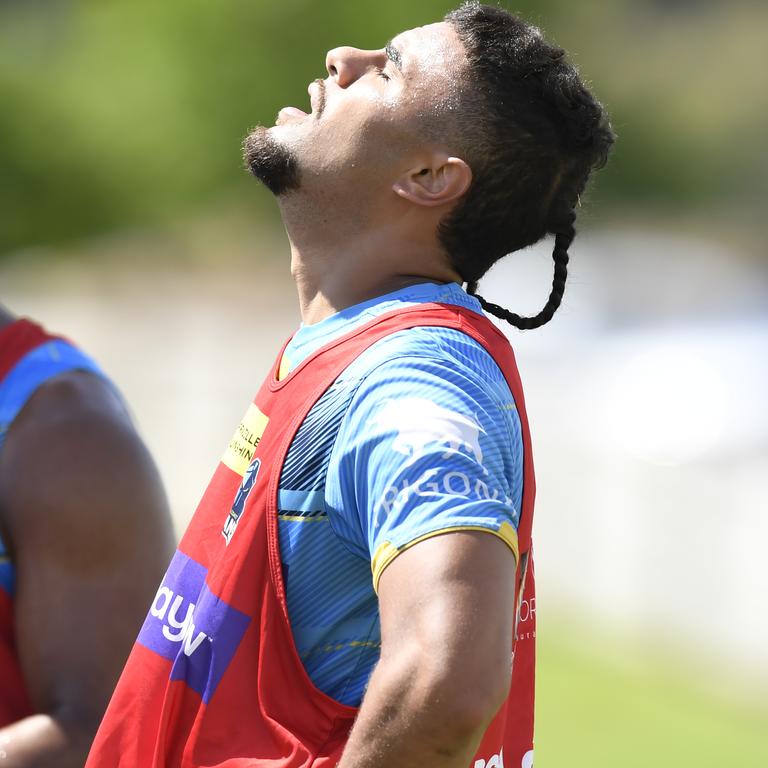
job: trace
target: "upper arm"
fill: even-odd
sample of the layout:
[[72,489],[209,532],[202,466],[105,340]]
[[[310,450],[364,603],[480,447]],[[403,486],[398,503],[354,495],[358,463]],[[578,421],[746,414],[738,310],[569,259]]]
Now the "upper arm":
[[[342,513],[330,515],[335,525],[348,526],[341,532],[347,541],[355,541],[355,533],[348,521],[356,518],[359,554],[371,557],[374,585],[378,591],[382,638],[382,664],[416,671],[449,698],[453,693],[468,706],[455,716],[486,712],[490,703],[497,706],[508,691],[511,662],[517,551],[517,530],[522,496],[523,451],[520,422],[511,393],[499,370],[496,381],[481,381],[476,368],[457,366],[447,359],[401,357],[376,367],[359,387],[349,407],[337,441],[336,507]],[[482,363],[490,378],[492,361]]]
[[165,495],[156,467],[120,403],[105,380],[86,372],[60,375],[38,389],[10,427],[0,458],[0,513],[11,547],[17,574],[15,609],[18,652],[30,695],[38,712],[66,711],[84,722],[98,722],[172,551],[173,538]]
[[470,714],[496,709],[507,695],[511,676],[516,568],[515,558],[505,543],[482,531],[448,533],[430,538],[415,545],[395,558],[383,573],[378,587],[382,637],[382,663],[407,664],[440,690],[446,699],[454,698],[455,706]]

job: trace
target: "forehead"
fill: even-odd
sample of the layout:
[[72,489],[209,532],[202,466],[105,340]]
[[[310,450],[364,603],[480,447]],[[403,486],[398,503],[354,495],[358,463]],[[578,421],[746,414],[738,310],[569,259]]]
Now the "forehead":
[[403,74],[408,79],[418,81],[432,81],[455,77],[465,59],[463,46],[453,26],[445,21],[405,31],[394,37],[390,44],[397,49],[401,55]]

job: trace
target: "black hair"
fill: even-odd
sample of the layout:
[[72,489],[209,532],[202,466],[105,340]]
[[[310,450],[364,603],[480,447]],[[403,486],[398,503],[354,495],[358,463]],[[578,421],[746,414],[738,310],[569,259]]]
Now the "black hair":
[[[469,1],[444,17],[455,29],[465,49],[468,64],[461,88],[458,130],[474,177],[467,193],[441,223],[437,233],[453,267],[467,284],[467,291],[477,297],[485,310],[521,329],[537,328],[550,320],[561,303],[567,277],[568,251],[575,236],[575,209],[592,170],[603,167],[615,138],[603,107],[587,90],[574,67],[565,60],[565,51],[546,42],[538,29],[500,8]],[[550,233],[554,235],[554,277],[548,302],[535,317],[522,317],[476,295],[478,281],[496,261],[509,253],[531,245]]]

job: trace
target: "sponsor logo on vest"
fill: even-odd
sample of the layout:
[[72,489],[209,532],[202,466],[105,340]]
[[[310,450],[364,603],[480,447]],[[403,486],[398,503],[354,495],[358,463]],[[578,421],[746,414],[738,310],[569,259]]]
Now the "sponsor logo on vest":
[[499,753],[492,756],[487,761],[482,759],[475,761],[473,768],[504,768],[503,749]]
[[[503,749],[498,754],[494,755],[486,761],[482,759],[475,761],[473,768],[504,768]],[[534,762],[534,753],[532,749],[531,751],[526,752],[521,761],[521,768],[533,768]]]
[[204,702],[208,702],[230,664],[250,622],[250,617],[225,602],[212,592],[205,583],[207,571],[203,565],[177,550],[153,602],[136,642],[171,662],[170,679],[182,681],[201,696]]
[[[530,552],[525,552],[521,554],[520,563],[520,568],[521,578],[519,587],[517,608],[515,618],[515,640],[522,640],[535,639],[536,635],[535,629],[536,607],[536,602],[535,597],[531,596],[524,598],[529,567],[533,568]],[[521,626],[528,623],[526,627]]]
[[184,595],[176,595],[168,587],[160,586],[149,613],[162,622],[162,634],[168,640],[175,643],[181,641],[183,653],[190,657],[204,640],[209,639],[204,632],[196,633],[193,617],[196,603],[188,602],[184,612]]
[[251,463],[246,470],[240,487],[235,497],[233,504],[225,521],[221,532],[228,546],[235,532],[249,495],[255,484],[261,464],[261,460],[257,457]]
[[252,403],[237,428],[221,459],[222,463],[238,474],[243,476],[251,461],[268,423],[269,418],[259,410],[255,403]]
[[199,650],[209,633],[195,626],[201,622],[195,620],[195,610],[204,587],[207,570],[200,564],[182,552],[177,551],[156,594],[138,638],[139,642],[168,659],[174,659],[180,650],[188,656]]

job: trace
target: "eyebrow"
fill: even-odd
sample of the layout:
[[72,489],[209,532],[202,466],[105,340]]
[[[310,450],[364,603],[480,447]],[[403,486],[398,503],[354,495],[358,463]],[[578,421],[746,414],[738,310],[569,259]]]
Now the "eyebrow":
[[385,52],[387,56],[393,63],[402,73],[402,56],[400,50],[395,47],[391,41],[386,44],[385,48]]

